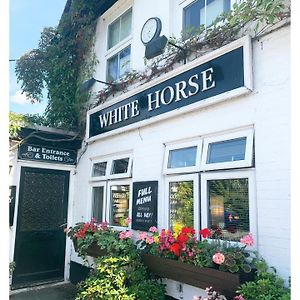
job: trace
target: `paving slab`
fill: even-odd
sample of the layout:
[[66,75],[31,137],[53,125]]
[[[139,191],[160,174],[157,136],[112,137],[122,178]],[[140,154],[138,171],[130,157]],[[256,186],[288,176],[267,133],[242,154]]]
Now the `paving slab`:
[[66,283],[62,284],[48,285],[25,289],[12,291],[9,299],[12,300],[74,300],[76,295],[76,286],[70,283]]

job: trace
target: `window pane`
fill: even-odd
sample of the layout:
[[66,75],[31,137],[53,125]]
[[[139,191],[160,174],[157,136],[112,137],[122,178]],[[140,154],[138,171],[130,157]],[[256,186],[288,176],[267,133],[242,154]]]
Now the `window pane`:
[[103,213],[104,191],[104,187],[100,186],[102,187],[93,187],[93,194],[92,192],[93,198],[93,202],[92,217],[96,218],[97,223],[98,222],[102,222],[103,220]]
[[115,45],[120,41],[120,19],[117,19],[116,21],[109,25],[108,32],[108,49],[112,48]]
[[212,180],[208,181],[208,197],[209,205],[208,220],[209,228],[214,229],[219,229],[222,233],[223,239],[236,240],[238,241],[241,237],[249,232],[249,206],[248,183],[248,178],[243,178],[241,179],[234,179]]
[[119,69],[120,70],[118,76],[120,78],[127,72],[129,72],[130,68],[130,59],[131,47],[129,46],[120,52]]
[[107,81],[114,81],[118,79],[118,54],[112,57],[113,58],[108,59],[107,64]]
[[115,185],[111,187],[111,216],[110,221],[111,225],[116,226],[122,226],[123,223],[124,225],[124,221],[129,215],[129,185]]
[[216,18],[218,16],[223,12],[230,10],[230,0],[206,0],[207,6],[205,11],[205,1],[203,0],[193,1],[193,3],[185,8],[184,7],[183,13],[184,17],[183,28],[187,33],[187,37],[192,35],[198,29],[200,25],[205,25],[205,12],[206,14],[206,26],[209,26]]
[[131,25],[132,15],[132,11],[131,9],[123,15],[121,17],[121,26],[120,41],[121,41],[125,38],[130,35],[131,31]]
[[206,26],[207,26],[211,25],[216,18],[224,11],[224,0],[215,0],[213,1],[207,5],[206,14]]
[[168,168],[177,168],[195,166],[196,164],[197,145],[192,147],[182,148],[181,149],[171,150],[169,152],[168,164]]
[[226,162],[244,160],[245,158],[246,141],[247,137],[241,137],[243,138],[234,139],[225,141],[217,142],[209,144],[208,152],[207,163],[215,163]]
[[100,162],[102,163],[97,163],[93,164],[92,175],[92,177],[103,176],[107,175],[106,174],[106,170],[107,162]]
[[129,158],[123,158],[125,159],[121,159],[115,160],[113,161],[111,174],[120,174],[127,173],[128,169],[129,162]]
[[194,200],[193,189],[193,181],[183,181],[179,182],[171,182],[169,186],[169,190],[170,216],[170,229],[177,223],[185,226],[194,227],[193,216],[193,204]]

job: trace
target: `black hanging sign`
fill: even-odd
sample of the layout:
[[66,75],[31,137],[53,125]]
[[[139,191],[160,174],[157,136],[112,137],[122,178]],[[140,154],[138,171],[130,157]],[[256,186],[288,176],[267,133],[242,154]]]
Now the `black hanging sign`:
[[148,231],[151,226],[157,226],[157,212],[158,190],[158,181],[146,181],[142,182],[133,182],[133,196],[132,219],[132,229],[146,231]]
[[[138,123],[163,114],[169,113],[190,105],[202,102],[207,99],[227,93],[224,97],[218,97],[222,100],[229,98],[236,93],[248,92],[251,88],[250,78],[249,39],[248,42],[239,43],[227,52],[208,60],[199,60],[199,65],[195,62],[190,63],[191,68],[161,82],[155,85],[149,86],[143,90],[139,89],[139,92],[128,97],[109,106],[93,109],[88,112],[88,136],[90,138]],[[237,92],[229,94],[229,92],[234,90]]]
[[47,146],[40,146],[25,143],[20,145],[18,153],[18,158],[23,160],[27,160],[44,162],[48,163],[65,164],[72,165],[76,164],[77,155],[76,151],[72,150],[61,149]]

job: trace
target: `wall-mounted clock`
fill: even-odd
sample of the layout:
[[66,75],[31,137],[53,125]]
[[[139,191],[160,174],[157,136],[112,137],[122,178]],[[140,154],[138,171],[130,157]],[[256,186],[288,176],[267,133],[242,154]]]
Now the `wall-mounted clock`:
[[161,32],[162,26],[161,20],[157,17],[152,17],[148,19],[143,26],[141,32],[141,40],[144,45],[146,45],[159,36]]

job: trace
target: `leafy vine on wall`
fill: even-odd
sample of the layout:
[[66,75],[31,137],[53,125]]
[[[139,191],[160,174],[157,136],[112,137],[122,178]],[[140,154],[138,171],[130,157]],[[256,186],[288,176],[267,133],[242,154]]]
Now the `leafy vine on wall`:
[[[189,60],[192,60],[206,53],[219,48],[229,43],[246,34],[250,34],[253,38],[257,38],[261,36],[279,22],[290,17],[290,1],[278,0],[246,0],[239,4],[235,3],[232,10],[222,14],[207,28],[201,27],[196,30],[192,29],[182,32],[181,38],[177,39],[173,36],[168,40],[186,50]],[[114,96],[121,91],[126,92],[131,85],[135,83],[143,84],[160,75],[168,72],[174,69],[184,59],[184,55],[183,51],[169,44],[165,52],[156,58],[151,60],[142,73],[135,70],[129,72],[113,86],[108,86],[98,92],[96,96],[96,101],[92,104],[90,108],[97,106],[106,101],[112,96]]]

